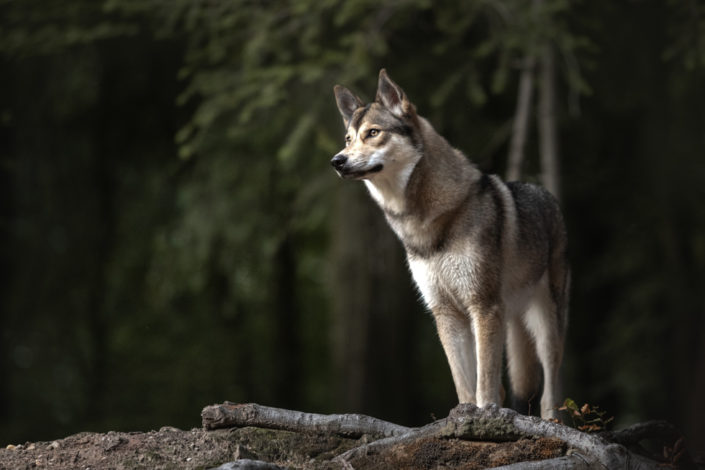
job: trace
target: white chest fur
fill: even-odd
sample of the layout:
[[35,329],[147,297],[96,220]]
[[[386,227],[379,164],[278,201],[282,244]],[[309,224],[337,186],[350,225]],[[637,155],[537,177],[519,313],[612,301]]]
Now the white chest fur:
[[436,303],[435,286],[434,271],[428,260],[418,259],[409,259],[409,266],[414,280],[425,302],[429,307],[433,307]]
[[428,307],[432,309],[443,301],[441,297],[452,298],[458,305],[466,305],[471,300],[467,295],[475,290],[477,281],[477,267],[476,260],[472,253],[460,253],[456,252],[437,255],[428,259],[409,257],[409,266],[415,282]]

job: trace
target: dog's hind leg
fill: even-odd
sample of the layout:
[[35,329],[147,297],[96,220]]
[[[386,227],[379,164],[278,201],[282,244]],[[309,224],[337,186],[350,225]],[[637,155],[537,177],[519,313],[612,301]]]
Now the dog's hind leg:
[[516,316],[507,323],[507,357],[509,377],[512,394],[512,408],[521,413],[528,415],[532,413],[537,414],[537,409],[533,408],[538,397],[541,374],[540,364],[536,352],[534,341],[520,317]]
[[434,316],[439,336],[449,363],[459,402],[464,403],[476,403],[475,389],[476,385],[476,364],[474,351],[475,347],[470,321],[467,316],[451,307],[445,306],[432,309]]
[[525,316],[525,323],[534,338],[537,354],[543,370],[543,391],[541,399],[541,418],[556,418],[558,414],[560,386],[559,379],[559,370],[563,354],[563,332],[559,319],[559,306],[551,294],[548,284],[548,276],[544,275],[538,285],[528,311]]

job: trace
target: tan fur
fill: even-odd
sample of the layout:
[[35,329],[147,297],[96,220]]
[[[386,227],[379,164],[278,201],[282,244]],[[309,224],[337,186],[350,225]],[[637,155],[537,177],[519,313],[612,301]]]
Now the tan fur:
[[507,344],[509,372],[513,395],[520,402],[536,394],[541,374],[544,383],[541,405],[541,416],[552,417],[558,404],[558,372],[562,358],[564,333],[567,320],[567,294],[569,273],[565,256],[566,242],[562,218],[555,199],[538,187],[518,183],[506,184],[497,177],[483,174],[459,151],[450,146],[416,110],[402,89],[381,70],[375,102],[366,105],[346,88],[335,86],[336,99],[346,127],[346,148],[333,158],[332,163],[341,177],[364,180],[372,197],[381,207],[391,227],[405,246],[412,275],[426,303],[434,315],[440,339],[448,359],[459,400],[483,406],[502,403],[501,373],[503,348]]

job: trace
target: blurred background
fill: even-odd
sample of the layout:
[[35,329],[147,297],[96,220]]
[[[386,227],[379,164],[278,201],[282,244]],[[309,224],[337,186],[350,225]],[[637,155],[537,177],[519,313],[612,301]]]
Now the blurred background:
[[[400,245],[359,182],[338,180],[328,161],[342,146],[343,128],[332,94],[333,84],[345,84],[366,99],[374,98],[378,70],[384,66],[437,129],[485,171],[506,175],[510,150],[521,150],[521,179],[537,182],[553,176],[567,217],[573,278],[570,322],[564,370],[564,395],[603,408],[619,427],[647,419],[669,419],[689,435],[691,448],[705,449],[705,3],[701,0],[600,2],[557,0],[389,1],[349,0],[251,1],[181,0],[0,0],[0,445],[57,438],[79,431],[134,430],[199,426],[202,406],[223,401],[251,402],[316,412],[362,412],[409,426],[445,416],[457,399],[432,319],[417,299]],[[526,118],[525,145],[516,131],[517,118]],[[547,141],[554,160],[542,163]],[[558,138],[545,138],[552,125]]]

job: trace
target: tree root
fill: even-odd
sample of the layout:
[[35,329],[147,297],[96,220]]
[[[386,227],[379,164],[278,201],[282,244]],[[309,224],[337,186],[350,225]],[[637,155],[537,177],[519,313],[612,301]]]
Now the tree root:
[[381,453],[394,447],[427,438],[456,439],[497,442],[539,437],[556,438],[566,443],[570,449],[566,456],[533,463],[529,462],[501,467],[505,469],[536,468],[586,469],[591,468],[642,470],[663,468],[663,464],[632,452],[626,446],[636,445],[642,438],[677,434],[673,427],[664,422],[652,422],[633,426],[624,430],[600,435],[588,434],[560,424],[534,417],[524,416],[512,410],[492,406],[480,408],[470,404],[461,404],[454,408],[447,417],[418,428],[409,428],[359,414],[324,415],[272,408],[255,404],[226,404],[205,407],[202,413],[203,424],[206,429],[251,426],[311,433],[329,433],[356,438],[365,435],[375,440],[362,444],[335,457],[333,461],[347,469],[353,468],[352,463],[355,459]]
[[326,415],[281,409],[254,404],[236,404],[227,402],[223,404],[208,406],[204,408],[201,414],[204,428],[210,430],[219,428],[251,426],[255,427],[312,433],[333,434],[355,438],[365,435],[377,438],[404,434],[408,432],[409,428],[368,416],[358,414]]

